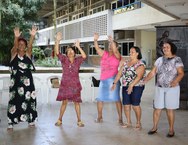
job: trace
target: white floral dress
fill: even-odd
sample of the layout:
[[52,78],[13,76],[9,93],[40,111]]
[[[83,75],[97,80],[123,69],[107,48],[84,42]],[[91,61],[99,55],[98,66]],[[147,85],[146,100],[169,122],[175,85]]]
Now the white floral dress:
[[36,100],[35,89],[32,75],[31,71],[35,70],[34,66],[30,58],[26,56],[20,57],[17,54],[14,59],[10,62],[11,80],[11,81],[8,106],[7,114],[8,118],[8,124],[11,125],[26,121],[29,123],[33,122],[37,119]]

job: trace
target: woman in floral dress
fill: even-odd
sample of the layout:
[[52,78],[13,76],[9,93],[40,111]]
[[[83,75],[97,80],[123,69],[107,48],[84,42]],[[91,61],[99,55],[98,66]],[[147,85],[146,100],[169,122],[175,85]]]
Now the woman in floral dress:
[[[62,38],[62,35],[59,31],[56,36],[55,51],[55,53],[58,57],[62,64],[63,69],[63,73],[61,82],[57,98],[57,101],[62,101],[62,105],[61,105],[59,117],[55,125],[58,126],[62,125],[62,119],[64,112],[65,112],[68,101],[74,102],[76,114],[77,114],[77,124],[79,127],[83,127],[84,125],[81,119],[80,103],[82,102],[81,97],[81,90],[82,88],[79,79],[79,70],[80,66],[85,59],[86,59],[86,55],[85,53],[80,46],[80,42],[76,40],[75,47],[73,47],[67,47],[66,51],[66,55],[61,55],[63,54],[59,53],[59,43]],[[76,47],[79,51],[80,51],[81,55],[76,57],[76,52],[75,48]]]
[[30,127],[32,127],[36,124],[33,123],[37,120],[36,102],[35,89],[32,75],[31,71],[35,70],[34,66],[31,60],[32,50],[32,45],[35,35],[37,31],[37,27],[33,26],[31,30],[30,29],[30,33],[31,37],[27,46],[27,41],[23,38],[20,37],[21,33],[18,27],[14,29],[14,45],[12,49],[11,50],[11,57],[10,66],[11,76],[10,95],[10,99],[8,103],[8,108],[7,112],[8,120],[8,126],[7,130],[13,130],[13,125],[18,123],[27,121],[28,122]]

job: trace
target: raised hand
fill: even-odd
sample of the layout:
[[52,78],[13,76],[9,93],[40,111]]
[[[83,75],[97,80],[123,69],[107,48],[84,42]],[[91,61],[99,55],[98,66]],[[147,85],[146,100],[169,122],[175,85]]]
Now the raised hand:
[[108,37],[108,41],[111,42],[113,41],[113,38],[110,34]]
[[37,32],[38,28],[37,27],[33,25],[31,30],[30,28],[29,31],[29,32],[31,36],[35,36],[35,35]]
[[63,36],[62,38],[62,33],[61,32],[57,32],[56,37],[56,41],[58,41],[62,40]]
[[74,44],[74,47],[75,45],[78,49],[80,46],[80,42],[81,41],[77,40],[76,41]]
[[96,40],[96,42],[99,38],[99,34],[98,33],[94,33],[94,40]]
[[20,36],[22,32],[21,33],[19,27],[15,27],[14,29],[14,33],[15,37],[20,37]]

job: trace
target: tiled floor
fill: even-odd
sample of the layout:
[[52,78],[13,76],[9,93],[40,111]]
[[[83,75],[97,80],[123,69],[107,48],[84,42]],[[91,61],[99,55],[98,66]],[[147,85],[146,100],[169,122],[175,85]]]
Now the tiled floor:
[[[74,105],[71,103],[69,103],[63,119],[63,125],[60,127],[53,126],[56,121],[59,113],[60,103],[54,101],[47,105],[46,103],[40,104],[38,106],[38,120],[37,124],[35,128],[29,128],[26,123],[21,123],[15,126],[13,132],[7,132],[6,107],[1,105],[0,112],[0,116],[1,120],[0,125],[0,145],[188,145],[188,110],[177,110],[176,113],[175,131],[176,131],[175,137],[171,138],[167,138],[166,135],[168,131],[168,124],[165,111],[163,111],[160,122],[157,134],[151,136],[147,135],[147,131],[152,128],[152,97],[154,93],[153,80],[147,84],[143,95],[142,102],[142,123],[143,129],[140,131],[134,130],[133,128],[127,129],[120,127],[117,122],[117,115],[116,111],[115,104],[111,103],[105,103],[103,114],[104,122],[100,124],[95,123],[94,120],[97,116],[96,103],[92,102],[81,103],[82,114],[82,118],[86,126],[82,128],[77,127],[76,122],[76,115],[74,109]],[[132,122],[135,123],[135,117],[133,112],[132,115]]]

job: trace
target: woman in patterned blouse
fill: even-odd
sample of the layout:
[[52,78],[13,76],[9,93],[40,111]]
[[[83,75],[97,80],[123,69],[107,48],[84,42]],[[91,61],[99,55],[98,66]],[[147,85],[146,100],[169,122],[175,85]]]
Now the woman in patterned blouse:
[[144,81],[146,82],[152,78],[156,75],[156,84],[154,101],[153,122],[153,128],[147,133],[150,135],[155,134],[157,131],[158,124],[161,113],[163,108],[166,108],[167,118],[168,116],[169,127],[169,131],[167,135],[167,137],[172,137],[175,135],[174,130],[175,113],[174,110],[180,107],[179,106],[180,88],[179,83],[184,75],[183,65],[182,61],[180,57],[176,56],[177,47],[172,43],[172,42],[168,41],[163,44],[163,51],[164,55],[163,56],[158,58],[155,63],[154,66],[147,76]]
[[131,117],[131,107],[132,107],[135,113],[136,117],[136,122],[135,129],[140,130],[141,128],[141,108],[140,106],[141,98],[144,88],[143,79],[145,75],[145,65],[142,60],[141,62],[142,55],[140,50],[141,49],[135,46],[130,49],[130,59],[125,61],[118,73],[114,81],[113,85],[111,89],[113,90],[116,88],[116,84],[121,77],[122,77],[122,86],[123,84],[122,92],[123,100],[122,102],[124,106],[124,110],[127,121],[122,127],[128,128],[132,126]]

